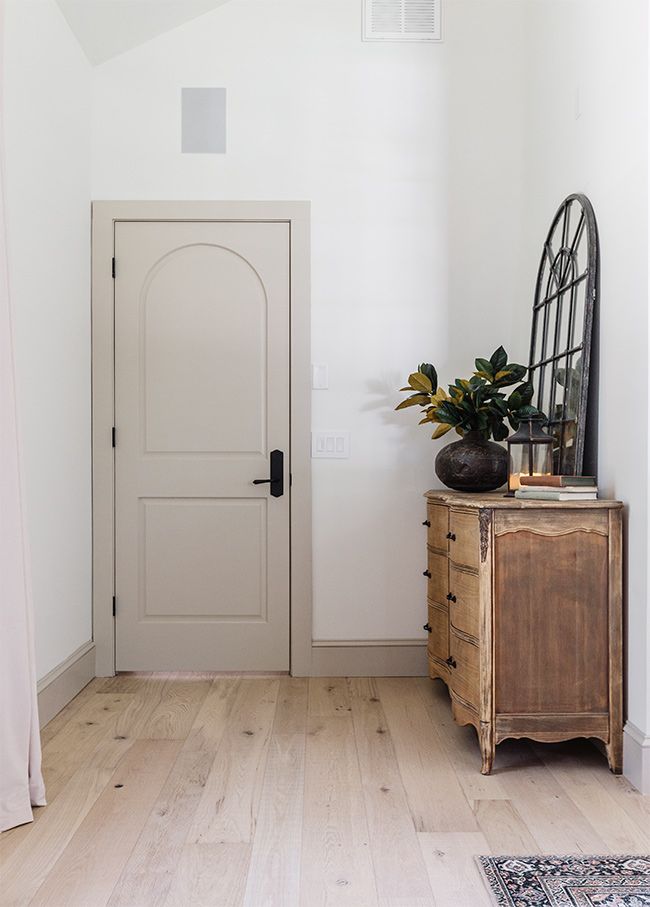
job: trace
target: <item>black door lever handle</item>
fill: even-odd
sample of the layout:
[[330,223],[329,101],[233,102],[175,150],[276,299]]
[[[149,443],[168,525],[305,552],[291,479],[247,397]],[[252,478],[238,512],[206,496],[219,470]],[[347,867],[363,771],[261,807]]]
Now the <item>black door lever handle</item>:
[[270,478],[253,480],[253,485],[270,484],[270,496],[279,497],[284,494],[284,455],[282,451],[278,450],[273,450],[270,454]]

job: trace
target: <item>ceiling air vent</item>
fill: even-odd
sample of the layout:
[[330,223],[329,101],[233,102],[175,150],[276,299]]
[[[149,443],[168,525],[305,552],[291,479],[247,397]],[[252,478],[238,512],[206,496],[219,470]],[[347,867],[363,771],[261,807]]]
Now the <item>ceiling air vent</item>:
[[401,42],[422,41],[441,41],[441,10],[442,0],[362,0],[363,8],[363,40],[368,41],[397,41]]

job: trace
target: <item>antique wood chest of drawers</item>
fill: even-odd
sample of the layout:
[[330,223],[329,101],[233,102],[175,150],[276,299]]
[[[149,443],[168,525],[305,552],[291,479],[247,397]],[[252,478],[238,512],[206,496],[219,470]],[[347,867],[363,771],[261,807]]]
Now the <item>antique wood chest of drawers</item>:
[[621,503],[607,501],[563,503],[522,501],[499,494],[477,495],[432,491],[426,494],[428,615],[427,619],[429,676],[442,679],[449,689],[455,721],[476,727],[481,749],[483,774],[491,773],[496,745],[507,738],[528,738],[545,743],[581,737],[596,738],[604,743],[612,772],[622,772],[622,546]]

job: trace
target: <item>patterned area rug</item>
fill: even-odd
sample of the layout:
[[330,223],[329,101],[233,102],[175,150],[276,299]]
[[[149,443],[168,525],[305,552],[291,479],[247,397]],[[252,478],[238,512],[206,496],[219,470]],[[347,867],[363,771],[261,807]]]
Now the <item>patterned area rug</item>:
[[501,907],[650,907],[650,856],[585,856],[477,857],[486,880],[495,904]]

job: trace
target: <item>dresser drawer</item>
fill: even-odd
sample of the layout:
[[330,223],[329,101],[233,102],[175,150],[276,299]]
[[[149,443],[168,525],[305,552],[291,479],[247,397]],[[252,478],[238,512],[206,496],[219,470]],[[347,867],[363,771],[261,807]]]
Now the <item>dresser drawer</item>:
[[429,656],[442,663],[446,662],[449,656],[449,625],[448,612],[444,609],[429,605],[428,608],[428,625],[429,629],[428,652]]
[[449,527],[449,508],[445,505],[432,504],[430,502],[427,506],[427,520],[429,524],[427,535],[427,539],[428,545],[441,551],[447,552],[449,543],[448,539]]
[[479,699],[479,676],[480,654],[477,646],[461,638],[451,629],[449,643],[451,663],[450,684],[453,691],[460,697],[471,705],[478,709]]
[[477,570],[479,566],[479,525],[477,513],[450,510],[449,519],[449,529],[450,533],[449,552],[451,559],[456,563]]
[[428,583],[428,598],[432,601],[446,606],[449,589],[448,571],[449,566],[447,557],[428,549],[427,569],[429,574]]
[[479,581],[478,575],[461,570],[450,563],[449,574],[449,586],[451,597],[449,605],[450,613],[450,621],[453,627],[479,640],[480,634]]

